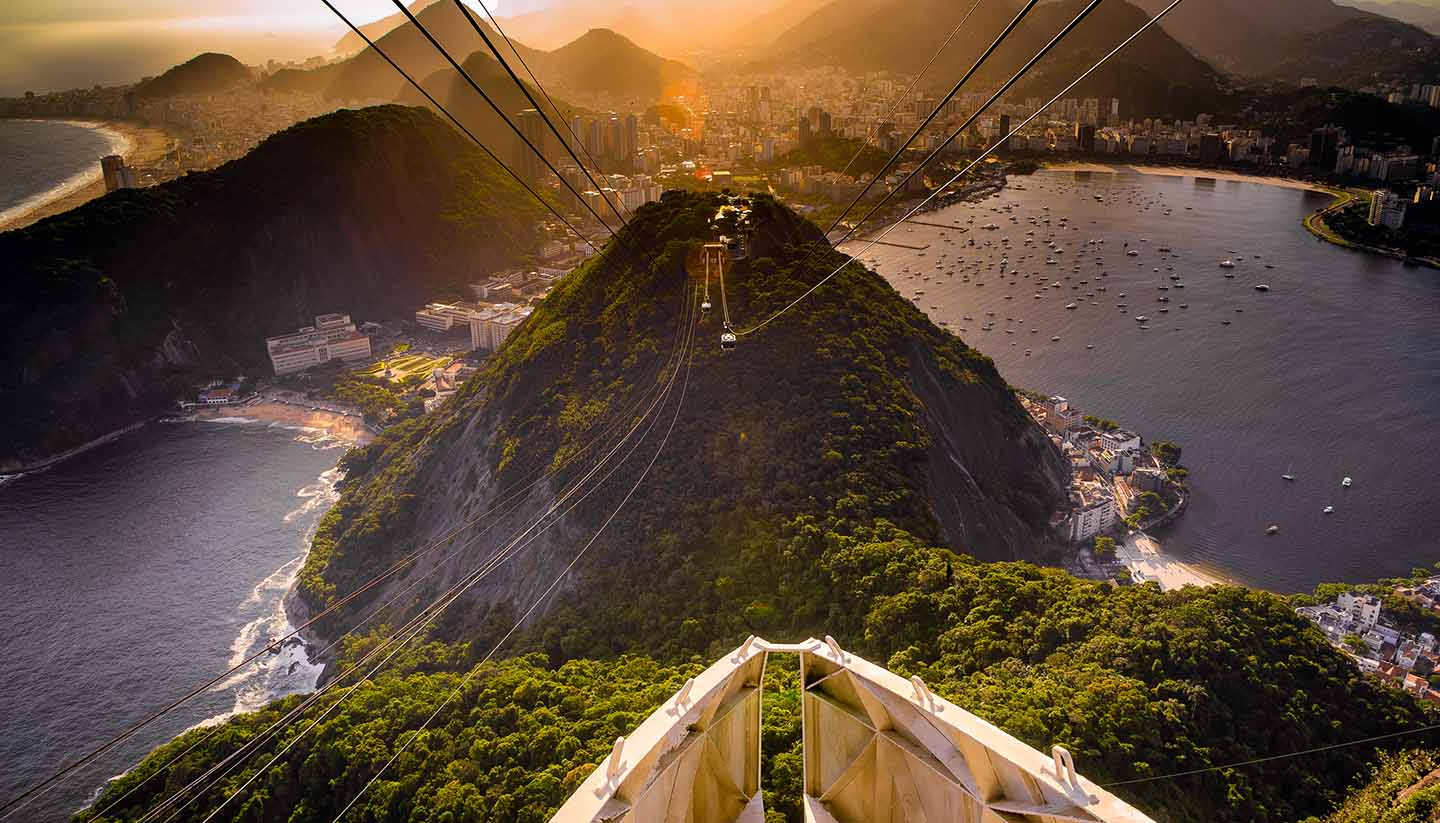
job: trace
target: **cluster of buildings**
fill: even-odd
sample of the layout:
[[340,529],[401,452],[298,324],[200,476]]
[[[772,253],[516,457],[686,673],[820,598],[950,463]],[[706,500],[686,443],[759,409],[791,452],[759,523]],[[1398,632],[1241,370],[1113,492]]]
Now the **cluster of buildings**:
[[[115,188],[151,185],[177,177],[188,171],[213,168],[245,154],[269,136],[300,121],[334,110],[335,104],[314,93],[266,91],[256,88],[236,88],[223,93],[150,97],[136,94],[133,86],[97,86],[91,88],[0,99],[0,116],[67,117],[132,121],[158,128],[175,135],[162,159],[129,170],[131,180]],[[107,173],[107,187],[112,181]]]
[[330,313],[317,316],[314,325],[303,327],[294,333],[267,338],[266,345],[274,372],[277,376],[301,371],[334,360],[353,362],[368,361],[372,356],[370,337],[359,330],[347,314]]
[[471,350],[496,351],[508,337],[531,313],[531,307],[510,303],[496,303],[492,304],[464,301],[452,303],[430,303],[415,313],[415,322],[425,330],[445,335],[468,332]]
[[[1362,671],[1376,675],[1418,697],[1440,704],[1440,691],[1430,687],[1429,678],[1440,665],[1440,644],[1434,634],[1425,631],[1416,636],[1405,634],[1387,619],[1380,599],[1372,595],[1347,592],[1341,594],[1332,602],[1320,605],[1298,607],[1297,613],[1314,623],[1334,646],[1348,655]],[[1414,589],[1401,589],[1396,592],[1440,612],[1440,577],[1433,577]]]
[[1058,395],[1038,403],[1022,396],[1021,404],[1047,432],[1069,461],[1071,469],[1070,509],[1055,525],[1062,536],[1073,543],[1085,543],[1115,530],[1142,493],[1163,491],[1168,481],[1168,475],[1158,459],[1146,451],[1140,435],[1118,427],[1098,427],[1086,422],[1083,414]]

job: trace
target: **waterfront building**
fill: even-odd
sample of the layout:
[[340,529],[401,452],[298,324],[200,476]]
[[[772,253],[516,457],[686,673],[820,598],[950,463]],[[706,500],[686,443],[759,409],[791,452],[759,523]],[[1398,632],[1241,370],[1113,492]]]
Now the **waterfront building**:
[[1376,190],[1372,196],[1368,222],[1373,226],[1382,226],[1397,230],[1403,227],[1407,205],[1404,199],[1389,190]]
[[1143,444],[1139,435],[1123,429],[1115,429],[1111,431],[1098,431],[1098,437],[1104,448],[1118,452],[1139,450]]
[[108,155],[101,158],[101,167],[107,193],[124,188],[137,188],[137,183],[133,168],[127,166],[123,157],[119,155]]
[[1359,595],[1347,592],[1340,595],[1335,602],[1339,609],[1349,615],[1350,619],[1365,628],[1374,628],[1378,622],[1381,606],[1380,599],[1370,595]]
[[266,345],[276,375],[298,372],[331,360],[361,361],[371,358],[371,339],[358,330],[349,315],[332,313],[317,316],[314,325],[301,328],[296,333],[267,338]]
[[1107,532],[1113,528],[1118,518],[1118,509],[1113,495],[1100,484],[1078,484],[1071,490],[1071,512],[1068,522],[1068,539],[1074,543],[1083,543]]

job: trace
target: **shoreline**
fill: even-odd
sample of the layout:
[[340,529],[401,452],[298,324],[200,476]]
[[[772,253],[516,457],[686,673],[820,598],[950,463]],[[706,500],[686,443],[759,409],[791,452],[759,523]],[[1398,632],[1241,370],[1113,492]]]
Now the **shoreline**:
[[319,432],[352,446],[363,446],[373,441],[375,435],[364,423],[360,417],[341,414],[326,410],[314,410],[267,400],[254,403],[194,409],[189,414],[176,419],[206,422],[263,424]]
[[1144,532],[1134,532],[1116,546],[1116,558],[1123,563],[1137,583],[1155,582],[1165,591],[1173,591],[1188,585],[1202,586],[1224,585],[1229,582],[1219,576],[1164,554],[1158,541]]
[[[121,147],[118,152],[125,160],[127,165],[138,166],[150,165],[161,160],[169,151],[176,136],[157,128],[127,121],[71,118],[24,118],[25,120],[67,123],[96,130],[112,138],[112,143],[119,141]],[[48,197],[23,207],[17,207],[15,212],[0,220],[0,231],[11,231],[31,225],[45,218],[69,211],[107,193],[97,157],[90,171],[83,176],[72,180],[50,193]]]
[[1260,184],[1299,190],[1333,194],[1333,190],[1316,183],[1275,176],[1252,174],[1235,171],[1202,169],[1173,165],[1153,165],[1122,163],[1105,163],[1076,161],[1041,165],[1039,171],[1081,172],[1118,174],[1131,173],[1167,177],[1188,177]]
[[71,448],[39,460],[18,467],[0,466],[0,473],[9,480],[51,468],[60,463],[117,440],[125,435],[138,430],[146,425],[148,421],[143,420],[104,434]]

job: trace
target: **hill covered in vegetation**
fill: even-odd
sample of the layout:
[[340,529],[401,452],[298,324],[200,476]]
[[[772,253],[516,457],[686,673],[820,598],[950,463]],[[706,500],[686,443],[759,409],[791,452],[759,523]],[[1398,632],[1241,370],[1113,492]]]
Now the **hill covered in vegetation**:
[[251,84],[256,79],[252,71],[230,55],[206,52],[175,66],[156,77],[143,81],[136,86],[135,94],[141,97],[166,97],[199,94],[211,94]]
[[0,465],[18,465],[56,453],[160,411],[197,380],[269,368],[263,339],[309,324],[320,312],[348,312],[358,320],[403,316],[435,293],[473,281],[479,261],[496,268],[532,249],[539,206],[464,137],[426,110],[391,106],[335,112],[279,132],[240,160],[155,187],[114,192],[69,212],[0,236],[8,279],[0,311],[0,345],[9,355],[0,371],[0,416],[8,422],[0,439]]
[[[636,418],[636,403],[688,361],[685,403],[661,407],[676,425],[651,474],[612,520],[640,467],[628,465],[546,534],[457,600],[376,678],[320,698],[327,716],[258,738],[298,697],[175,740],[110,786],[97,807],[119,803],[104,820],[130,821],[252,740],[257,750],[193,805],[212,810],[235,794],[216,821],[329,822],[403,746],[407,750],[349,813],[355,819],[544,821],[624,733],[704,665],[754,632],[779,641],[823,633],[904,675],[919,674],[940,693],[1042,750],[1057,742],[1074,752],[1080,770],[1163,821],[1279,823],[1330,813],[1368,773],[1382,744],[1343,746],[1237,768],[1210,768],[1416,729],[1435,720],[1414,698],[1366,678],[1283,598],[1235,586],[1175,591],[1088,581],[1023,562],[979,562],[1039,550],[1065,468],[988,360],[928,320],[877,276],[853,265],[728,354],[715,347],[716,318],[702,320],[693,360],[672,360],[686,305],[700,285],[694,255],[724,197],[674,192],[634,214],[624,246],[568,275],[481,373],[435,413],[399,425],[346,458],[344,497],[323,520],[297,592],[308,609],[333,603],[411,552],[474,517],[489,537],[457,532],[440,555],[414,560],[320,629],[332,639],[377,604],[391,604],[342,644],[329,676],[354,685],[343,673],[448,584],[481,565],[590,465],[586,442]],[[741,327],[769,316],[842,261],[807,223],[771,199],[752,196],[752,255],[726,272],[729,309]],[[768,674],[763,740],[768,820],[800,822],[799,719],[792,674],[778,663]],[[513,636],[507,631],[533,602],[545,606]],[[607,521],[610,526],[582,558],[575,553]],[[1406,745],[1440,745],[1440,736],[1414,735]],[[553,597],[543,590],[576,560]],[[479,517],[503,498],[509,513]],[[411,734],[434,712],[426,734]]]

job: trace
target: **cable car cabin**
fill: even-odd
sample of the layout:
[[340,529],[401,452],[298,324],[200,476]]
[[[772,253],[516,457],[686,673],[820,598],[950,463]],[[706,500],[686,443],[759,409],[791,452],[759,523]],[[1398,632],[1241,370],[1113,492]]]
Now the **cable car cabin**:
[[722,237],[722,240],[732,260],[740,260],[745,258],[747,253],[745,245],[744,238],[739,236]]
[[736,346],[737,342],[737,337],[732,331],[724,331],[721,336],[721,348],[725,351],[733,350]]
[[282,649],[282,639],[278,638],[274,638],[266,646],[266,652],[271,655],[278,655]]
[[712,308],[712,303],[707,299],[702,302],[701,307],[702,313],[708,313]]

